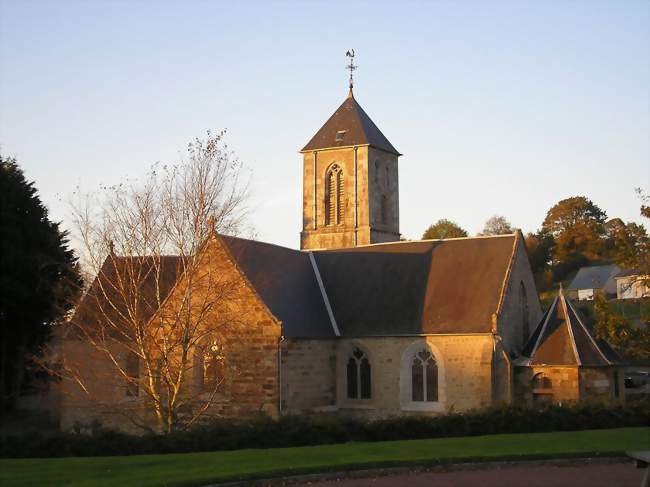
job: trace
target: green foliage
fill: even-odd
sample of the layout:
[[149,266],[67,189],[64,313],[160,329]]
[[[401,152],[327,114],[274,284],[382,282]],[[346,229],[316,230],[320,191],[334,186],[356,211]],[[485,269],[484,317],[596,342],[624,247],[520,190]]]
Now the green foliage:
[[33,183],[26,180],[15,159],[0,157],[0,295],[0,327],[2,331],[0,358],[0,391],[3,410],[12,407],[16,398],[34,376],[27,374],[26,364],[30,355],[37,352],[50,335],[50,329],[68,310],[81,285],[76,258],[69,247],[66,233],[60,230],[59,224],[49,220],[47,210],[40,200]]
[[553,238],[553,244],[551,250],[555,278],[560,279],[569,272],[590,262],[597,261],[601,258],[603,247],[604,224],[606,219],[606,213],[586,197],[578,196],[562,200],[552,207],[548,212],[540,230],[540,235]]
[[341,443],[352,441],[379,441],[484,435],[500,433],[518,433],[622,427],[646,425],[650,422],[650,409],[647,402],[621,407],[608,407],[598,404],[584,404],[573,406],[553,406],[539,410],[510,406],[502,406],[462,413],[454,413],[435,417],[419,416],[396,417],[372,421],[334,416],[288,416],[275,420],[265,417],[247,421],[220,420],[198,426],[189,431],[158,435],[135,436],[99,429],[93,430],[92,434],[62,433],[47,437],[38,434],[21,437],[6,437],[0,444],[0,457],[40,457],[87,456],[194,452],[201,451],[232,450],[247,448],[269,448]]
[[605,225],[606,236],[604,257],[616,262],[621,268],[639,270],[648,267],[650,257],[650,240],[644,226],[633,222],[625,224],[622,220],[617,218],[607,222]]
[[638,328],[633,327],[630,319],[615,311],[602,296],[597,295],[595,299],[593,311],[596,323],[594,330],[596,337],[605,340],[623,355],[629,359],[637,361],[646,361],[650,360],[650,329],[648,329],[648,317],[646,316],[641,319],[645,322],[643,326]]
[[468,233],[457,224],[455,222],[445,219],[440,219],[434,224],[428,227],[421,239],[445,239],[467,237]]

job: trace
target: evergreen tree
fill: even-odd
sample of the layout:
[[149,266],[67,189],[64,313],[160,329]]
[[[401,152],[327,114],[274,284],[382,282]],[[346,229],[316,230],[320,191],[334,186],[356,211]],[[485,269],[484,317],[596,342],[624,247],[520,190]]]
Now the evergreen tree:
[[66,232],[60,230],[59,224],[49,220],[46,208],[42,203],[32,182],[27,181],[15,159],[0,157],[0,328],[1,332],[0,359],[0,398],[2,409],[13,408],[18,396],[33,382],[34,374],[29,372],[29,358],[38,351],[50,337],[52,327],[64,316],[81,286],[81,280],[77,265],[77,260],[69,246]]

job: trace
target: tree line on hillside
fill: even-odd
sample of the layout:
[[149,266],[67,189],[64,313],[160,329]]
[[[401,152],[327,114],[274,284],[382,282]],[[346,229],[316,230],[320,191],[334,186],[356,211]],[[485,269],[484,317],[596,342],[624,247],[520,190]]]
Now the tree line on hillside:
[[[615,263],[624,268],[638,270],[648,269],[650,239],[644,226],[633,222],[626,223],[620,218],[607,219],[606,213],[589,199],[583,196],[576,196],[559,201],[549,210],[539,230],[526,234],[525,240],[532,268],[542,288],[547,288],[552,284],[562,281],[582,266],[603,263]],[[468,232],[455,222],[447,219],[440,219],[425,230],[422,239],[446,239],[468,237]],[[496,215],[487,220],[482,231],[476,236],[485,236],[511,234],[516,230],[505,217]],[[650,219],[647,197],[637,190],[642,200],[641,215]]]

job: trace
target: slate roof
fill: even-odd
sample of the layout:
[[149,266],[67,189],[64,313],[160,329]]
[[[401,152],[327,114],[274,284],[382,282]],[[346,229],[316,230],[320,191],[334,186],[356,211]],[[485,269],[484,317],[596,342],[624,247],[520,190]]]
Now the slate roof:
[[[289,338],[318,338],[374,336],[394,336],[447,333],[490,333],[492,329],[492,315],[497,312],[517,241],[517,235],[388,243],[344,249],[306,252],[241,238],[220,236],[240,270],[271,312],[282,324],[282,334]],[[93,284],[79,307],[78,314],[79,319],[91,319],[102,306],[100,282],[110,291],[110,280],[127,269],[142,266],[145,273],[153,268],[153,258],[115,257],[106,261],[101,275]],[[143,299],[138,312],[146,320],[155,313],[158,303],[166,298],[182,272],[181,259],[171,256],[163,258],[161,289],[156,291],[154,277],[143,280]]]
[[[368,145],[396,155],[401,155],[388,140],[370,118],[358,103],[351,92],[347,98],[300,152],[329,148],[344,147],[358,145]],[[339,141],[336,136],[339,131],[345,132]]]
[[[73,318],[79,322],[89,322],[102,320],[106,323],[118,323],[122,316],[126,316],[129,312],[133,312],[143,321],[148,321],[159,308],[159,304],[164,301],[175,284],[182,271],[182,259],[177,256],[160,256],[158,262],[155,257],[147,256],[128,257],[120,256],[109,256],[104,262],[100,271],[81,301]],[[135,288],[126,282],[137,282],[137,293]],[[120,285],[120,280],[126,284]]]
[[616,286],[615,277],[621,272],[621,268],[615,265],[603,265],[601,266],[592,266],[580,268],[577,274],[568,287],[569,290],[592,289],[602,289],[609,294],[616,294]]
[[[336,250],[313,251],[313,257],[337,327],[341,336],[391,336],[444,333],[490,333],[492,329],[492,316],[497,310],[516,241],[516,235],[494,237],[388,243]],[[236,261],[272,312],[283,323],[283,335],[287,337],[334,337],[336,332],[327,311],[308,252],[298,251],[238,238],[223,237]]]
[[333,336],[333,330],[310,260],[308,253],[262,242],[226,236],[221,236],[239,267],[273,314],[282,322],[282,334],[287,337],[324,337]]
[[523,365],[565,365],[604,366],[622,363],[622,359],[605,340],[596,339],[592,334],[584,319],[570,300],[560,291],[538,325],[524,348],[523,355],[527,358],[519,363]]

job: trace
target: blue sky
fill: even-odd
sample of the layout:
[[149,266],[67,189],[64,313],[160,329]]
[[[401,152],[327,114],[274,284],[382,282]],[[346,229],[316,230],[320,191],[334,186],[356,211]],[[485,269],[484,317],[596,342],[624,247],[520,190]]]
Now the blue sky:
[[175,162],[190,140],[208,130],[229,129],[228,142],[252,172],[252,223],[260,239],[297,248],[301,221],[302,183],[300,149],[344,99],[347,89],[345,50],[354,47],[357,53],[356,98],[392,143],[404,154],[400,163],[400,210],[402,234],[417,239],[428,225],[442,217],[454,220],[474,234],[493,213],[503,215],[526,232],[539,228],[547,210],[560,199],[576,195],[588,196],[612,217],[640,221],[634,187],[650,188],[650,1],[496,1],[367,2],[49,1],[0,1],[0,145],[3,155],[15,155],[57,220],[68,220],[67,199],[78,184],[87,189],[142,175],[154,161]]

